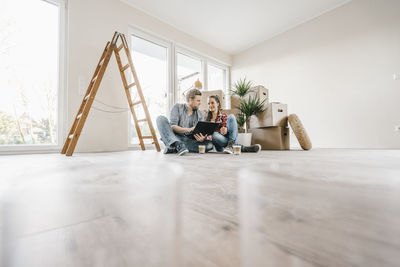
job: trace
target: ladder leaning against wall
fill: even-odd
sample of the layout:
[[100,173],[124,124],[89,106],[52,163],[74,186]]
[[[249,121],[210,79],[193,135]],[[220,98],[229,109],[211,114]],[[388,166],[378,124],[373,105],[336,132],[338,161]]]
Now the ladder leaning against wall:
[[[145,149],[144,139],[153,139],[153,143],[158,151],[160,151],[160,147],[157,138],[146,103],[133,63],[128,45],[124,34],[117,32],[115,32],[111,41],[107,43],[102,54],[81,104],[65,142],[61,153],[67,156],[71,156],[73,153],[86,120],[95,97],[108,64],[113,53],[115,54],[116,59],[130,109],[134,122],[142,151]],[[147,123],[149,127],[151,134],[150,136],[143,136],[140,129],[139,123]],[[146,118],[137,118],[135,110],[135,106],[142,107]],[[139,97],[138,101],[132,102],[130,91],[131,89],[136,88]],[[133,77],[133,82],[129,84],[125,72],[128,68]],[[127,64],[123,65],[120,54],[121,51],[124,52],[128,61]],[[120,45],[116,45],[120,39]]]

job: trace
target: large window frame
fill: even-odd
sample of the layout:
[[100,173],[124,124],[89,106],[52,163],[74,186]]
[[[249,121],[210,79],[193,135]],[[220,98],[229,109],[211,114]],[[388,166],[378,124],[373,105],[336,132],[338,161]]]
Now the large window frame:
[[[175,47],[175,61],[176,63],[177,53],[180,53],[185,55],[196,59],[201,61],[202,63],[203,82],[203,86],[202,90],[209,91],[208,84],[208,64],[213,66],[224,70],[226,74],[225,77],[224,93],[227,95],[229,94],[230,82],[230,65],[219,61],[187,47],[179,44],[175,44],[174,49]],[[177,64],[175,64],[175,89],[177,92]],[[178,101],[177,97],[175,100]]]
[[66,87],[66,61],[67,57],[66,52],[67,36],[66,38],[67,12],[67,0],[40,0],[51,4],[56,5],[59,9],[59,20],[58,53],[58,60],[57,64],[58,68],[58,77],[57,100],[57,129],[56,144],[27,145],[0,145],[0,154],[21,154],[34,153],[53,152],[60,151],[63,145],[64,140],[66,136],[66,130],[65,123],[67,120],[67,98],[65,89]]
[[[139,27],[130,25],[128,31],[128,41],[130,45],[132,40],[131,41],[133,35],[153,43],[167,48],[168,54],[167,58],[168,62],[167,64],[168,78],[168,98],[167,109],[170,110],[173,106],[179,100],[178,91],[177,62],[177,54],[179,53],[201,61],[202,66],[203,82],[203,86],[202,90],[208,91],[208,72],[207,65],[211,65],[225,70],[225,95],[229,96],[230,92],[230,73],[231,69],[229,64],[220,61],[179,43],[173,41]],[[130,120],[131,115],[129,112],[128,121],[128,144],[129,148],[136,148],[140,145],[131,143],[130,140],[131,133]],[[226,97],[227,101],[226,105],[229,106],[229,97]]]
[[[218,68],[225,70],[225,95],[230,96],[230,81],[231,69],[229,64],[220,61],[188,47],[168,39],[139,27],[130,25],[128,31],[128,41],[131,45],[133,35],[153,43],[167,48],[168,54],[167,58],[168,62],[167,64],[168,78],[168,98],[167,109],[170,110],[179,99],[178,92],[178,82],[177,59],[178,52],[182,54],[201,61],[202,70],[203,90],[208,92],[208,78],[207,65],[211,65]],[[140,144],[134,144],[130,142],[131,130],[130,124],[131,120],[131,115],[129,112],[128,121],[128,148],[138,148]],[[229,97],[226,97],[226,106],[230,105]],[[154,117],[154,114],[150,115]]]

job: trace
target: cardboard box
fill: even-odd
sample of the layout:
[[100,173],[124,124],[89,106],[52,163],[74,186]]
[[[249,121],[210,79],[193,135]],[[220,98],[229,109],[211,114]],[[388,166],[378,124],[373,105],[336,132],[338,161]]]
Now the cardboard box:
[[219,98],[221,102],[221,106],[223,110],[224,109],[226,104],[225,103],[225,95],[223,91],[221,90],[212,90],[210,91],[201,91],[202,95],[200,110],[204,112],[205,113],[207,113],[208,109],[208,97],[212,95],[218,95]]
[[231,95],[230,98],[230,103],[232,111],[233,109],[237,109],[240,105],[240,97],[237,95]]
[[[263,86],[262,85],[258,85],[251,88],[251,92],[247,94],[244,98],[246,100],[248,100],[249,97],[253,98],[257,97],[261,100],[259,101],[265,101],[264,104],[264,108],[266,108],[268,106],[269,102],[269,90]],[[231,109],[234,109],[239,107],[240,103],[240,97],[236,95],[231,95],[230,100],[231,105]]]
[[290,150],[290,133],[288,127],[282,127],[276,126],[278,127],[269,127],[253,129],[249,129],[248,132],[252,134],[252,144],[260,144],[263,150]]
[[278,102],[273,102],[269,103],[266,110],[265,111],[250,118],[250,128],[271,127],[278,126],[285,127],[289,124],[287,124],[288,113],[287,108],[287,104],[283,104]]
[[251,92],[249,93],[247,97],[251,96],[251,98],[259,97],[260,101],[265,101],[264,104],[264,108],[267,108],[269,103],[269,90],[263,86],[262,85],[258,85],[251,88]]

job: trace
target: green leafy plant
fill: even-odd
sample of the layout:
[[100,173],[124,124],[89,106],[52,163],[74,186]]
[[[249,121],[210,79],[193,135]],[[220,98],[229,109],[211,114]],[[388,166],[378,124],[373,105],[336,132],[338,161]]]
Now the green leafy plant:
[[239,113],[237,117],[237,122],[239,130],[244,129],[244,128],[246,121],[245,115],[243,113]]
[[234,89],[230,91],[233,95],[237,95],[241,98],[242,98],[250,92],[252,91],[253,84],[252,81],[248,81],[245,76],[244,80],[240,79],[233,85]]
[[[250,95],[247,100],[242,99],[238,108],[240,112],[238,120],[237,119],[239,127],[243,128],[243,126],[246,133],[247,133],[247,129],[248,121],[249,120],[251,116],[256,115],[264,111],[264,106],[265,100],[261,101],[259,97],[258,96],[253,98]],[[239,125],[242,123],[242,126]]]

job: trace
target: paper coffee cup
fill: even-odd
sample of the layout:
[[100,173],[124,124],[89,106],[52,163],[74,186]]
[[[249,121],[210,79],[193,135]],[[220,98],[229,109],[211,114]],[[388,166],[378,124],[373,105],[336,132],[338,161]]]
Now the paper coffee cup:
[[239,145],[234,145],[233,148],[234,155],[240,155],[241,153],[241,146]]
[[200,145],[198,146],[199,152],[200,154],[204,154],[205,153],[205,149],[206,149],[205,145]]

